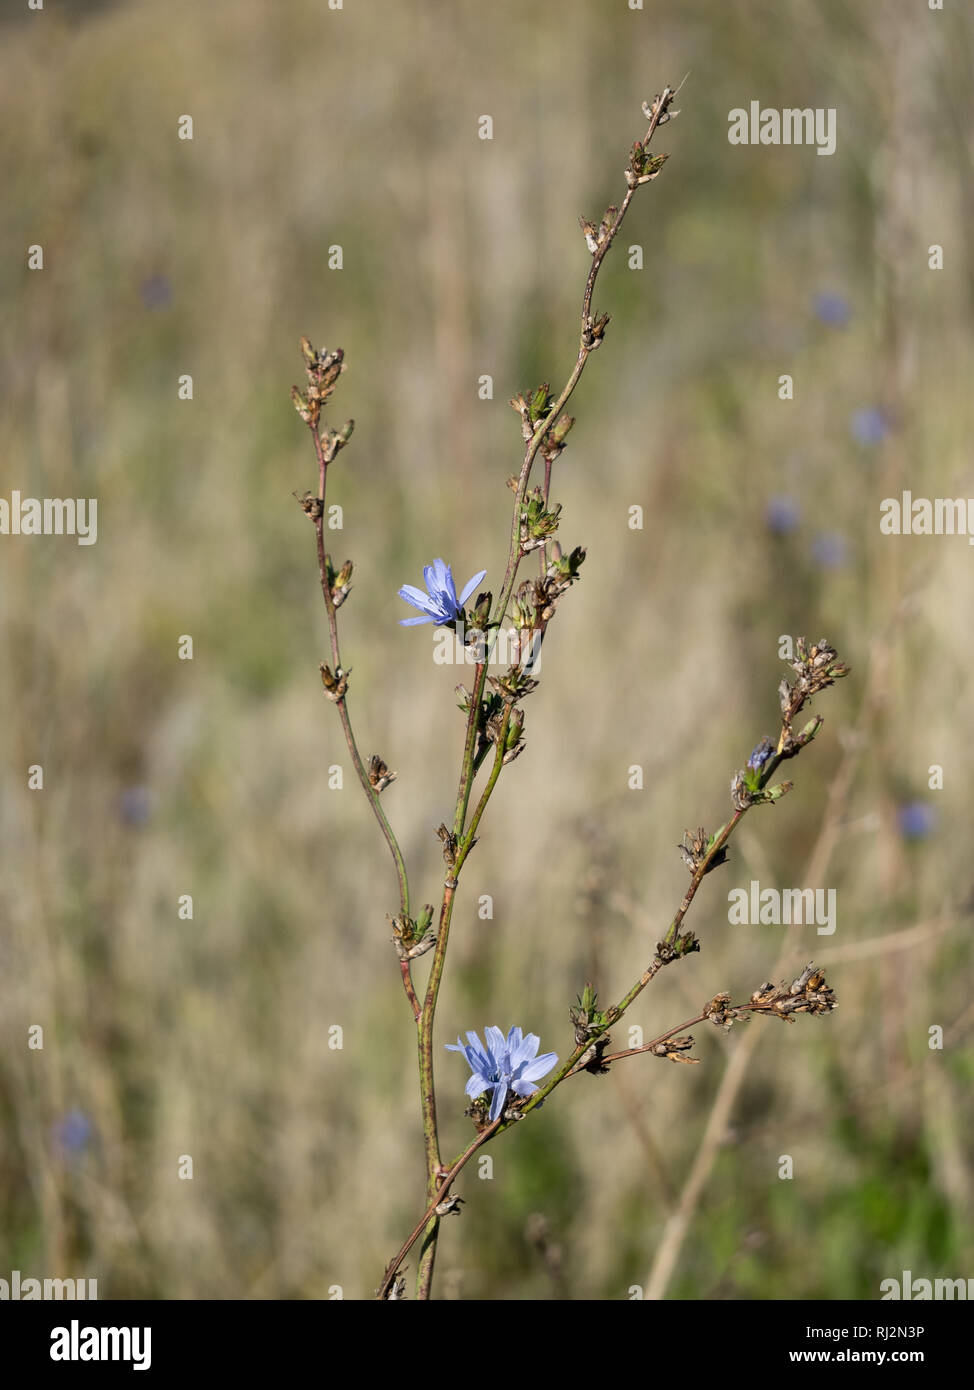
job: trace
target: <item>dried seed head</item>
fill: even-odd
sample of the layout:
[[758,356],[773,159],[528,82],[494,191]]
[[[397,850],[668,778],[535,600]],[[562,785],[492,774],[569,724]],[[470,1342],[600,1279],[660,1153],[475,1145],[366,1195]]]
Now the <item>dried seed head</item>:
[[314,521],[320,519],[323,513],[323,503],[321,499],[310,492],[300,494],[296,492],[292,494],[298,502],[303,512]]
[[323,686],[326,694],[331,700],[337,702],[343,699],[347,691],[350,670],[345,670],[339,666],[334,674],[326,664],[321,663],[319,667]]
[[447,865],[452,868],[456,862],[458,843],[457,836],[448,830],[445,824],[441,824],[436,833],[441,840],[443,847],[443,856]]
[[383,759],[378,755],[373,754],[369,759],[368,770],[368,780],[375,792],[380,793],[397,778],[397,773],[389,769]]
[[743,773],[739,771],[735,775],[731,783],[731,797],[735,810],[741,811],[746,809],[754,803],[754,796],[746,785]]
[[700,1059],[684,1055],[693,1047],[694,1040],[691,1034],[686,1036],[670,1038],[655,1045],[652,1049],[652,1055],[675,1063],[690,1064],[694,1065],[700,1063]]
[[823,971],[809,963],[792,983],[776,985],[766,981],[752,994],[750,1003],[759,1011],[769,1012],[790,1022],[793,1014],[802,1013],[822,1014],[831,1012],[837,1006],[835,994],[828,986]]

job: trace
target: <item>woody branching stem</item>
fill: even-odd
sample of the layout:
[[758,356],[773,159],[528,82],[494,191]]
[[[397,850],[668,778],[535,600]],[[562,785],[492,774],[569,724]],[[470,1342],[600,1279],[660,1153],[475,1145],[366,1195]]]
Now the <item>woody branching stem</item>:
[[[817,717],[796,732],[792,723],[810,698],[847,673],[828,642],[797,641],[796,680],[778,687],[782,722],[778,741],[763,738],[731,783],[732,816],[714,835],[687,831],[680,851],[691,872],[690,884],[650,963],[616,1005],[602,1011],[589,984],[570,1011],[576,1046],[547,1082],[523,1095],[497,1087],[489,1120],[480,1100],[470,1108],[478,1135],[447,1168],[441,1162],[434,1070],[434,1025],[459,880],[502,770],[523,751],[521,702],[537,687],[537,654],[561,597],[577,579],[586,552],[579,546],[566,557],[555,539],[561,507],[549,504],[553,463],[563,451],[574,420],[563,414],[590,356],[602,344],[609,315],[592,313],[592,300],[599,271],[639,187],[657,178],[667,155],[652,156],[648,148],[657,129],[678,114],[670,108],[676,92],[668,87],[642,108],[650,122],[646,135],[632,146],[626,170],[626,193],[620,205],[608,207],[599,224],[580,219],[591,262],[583,295],[578,353],[560,395],[552,398],[547,383],[514,399],[525,447],[519,476],[509,480],[514,499],[508,559],[496,605],[490,593],[478,594],[469,617],[462,606],[476,579],[458,600],[449,577],[450,607],[433,607],[431,572],[429,620],[461,629],[475,657],[472,690],[457,689],[467,718],[452,827],[439,826],[445,870],[435,931],[430,903],[414,921],[409,915],[408,879],[399,845],[380,804],[380,793],[396,776],[376,754],[365,765],[356,745],[347,709],[348,672],[341,666],[336,613],[348,593],[351,562],[336,571],[324,547],[325,499],[328,467],[351,436],[352,421],[337,431],[321,423],[321,410],[345,368],[342,351],[317,351],[302,339],[309,385],[305,393],[293,388],[294,405],[311,430],[319,471],[319,490],[298,500],[314,524],[333,666],[321,665],[324,690],[337,707],[352,761],[394,859],[401,903],[392,928],[405,991],[415,1021],[426,1171],[426,1210],[386,1268],[378,1298],[403,1297],[402,1261],[421,1238],[416,1295],[429,1299],[441,1218],[459,1208],[449,1188],[479,1150],[536,1109],[562,1082],[583,1072],[600,1073],[627,1057],[643,1054],[694,1065],[685,1029],[705,1021],[726,1029],[758,1012],[792,1021],[796,1012],[827,1013],[835,1003],[822,974],[810,964],[790,986],[763,983],[744,1004],[731,1005],[729,993],[715,996],[696,1017],[639,1047],[609,1054],[609,1032],[664,966],[700,949],[693,933],[683,930],[684,920],[706,875],[726,861],[728,844],[744,815],[755,805],[779,801],[792,784],[770,784],[775,771],[813,739],[823,721]],[[487,675],[500,628],[510,615],[522,642],[520,653],[505,674]],[[432,950],[429,974],[421,1000],[412,978],[413,962]],[[515,588],[522,559],[534,548],[539,552],[538,576]],[[493,749],[490,772],[471,813],[476,778]],[[540,453],[544,463],[544,482],[529,491],[532,469]],[[440,560],[440,582],[448,573]]]
[[[708,838],[703,831],[686,833],[681,852],[692,872],[691,883],[650,965],[614,1007],[599,1012],[595,995],[588,987],[571,1014],[576,1026],[576,1047],[555,1074],[525,1101],[512,1101],[497,1122],[481,1134],[475,1147],[460,1156],[442,1177],[423,1223],[445,1198],[451,1183],[480,1146],[507,1131],[536,1108],[564,1081],[583,1072],[603,1073],[613,1062],[644,1053],[687,1064],[698,1060],[686,1056],[694,1038],[675,1036],[705,1020],[725,1029],[753,1014],[771,1015],[791,1022],[798,1013],[825,1014],[832,1010],[836,1000],[821,971],[809,964],[789,987],[763,983],[745,1004],[731,1006],[729,993],[718,995],[695,1017],[662,1034],[644,1046],[606,1054],[608,1031],[664,966],[700,949],[694,935],[679,930],[704,876],[726,861],[728,841],[748,810],[759,804],[774,804],[792,787],[790,783],[771,785],[770,778],[783,760],[796,756],[815,737],[823,721],[817,716],[796,733],[791,723],[811,698],[849,673],[825,639],[811,645],[799,637],[793,669],[798,673],[794,684],[782,680],[779,690],[783,726],[776,746],[765,738],[754,748],[747,768],[736,774],[731,785],[734,815],[716,834]],[[399,1264],[416,1238],[415,1234],[387,1271],[380,1295],[384,1298],[394,1283]]]
[[[824,974],[808,965],[790,986],[775,987],[769,982],[761,986],[745,1004],[731,1005],[729,994],[718,995],[696,1016],[668,1030],[644,1045],[615,1053],[595,1056],[591,1062],[575,1064],[563,1079],[591,1072],[597,1074],[607,1071],[611,1063],[644,1054],[682,1064],[698,1064],[700,1060],[686,1055],[695,1040],[690,1036],[681,1036],[687,1029],[706,1022],[724,1031],[754,1015],[772,1016],[790,1023],[798,1013],[826,1013],[834,1006],[834,995],[825,983]],[[438,1208],[442,1207],[456,1178],[478,1151],[506,1127],[503,1116],[484,1129],[441,1175],[427,1210],[387,1268],[378,1296],[385,1299],[396,1282],[397,1273],[406,1255]]]
[[[487,657],[493,648],[496,631],[505,619],[523,555],[522,528],[525,501],[534,462],[545,441],[554,442],[546,454],[545,503],[550,485],[551,463],[572,422],[559,417],[576,387],[591,353],[601,344],[609,316],[592,317],[591,304],[598,273],[639,185],[656,177],[666,156],[653,160],[646,152],[658,125],[671,118],[670,106],[676,92],[666,87],[648,112],[650,123],[646,137],[634,147],[627,170],[627,192],[619,209],[611,208],[597,233],[590,233],[592,260],[583,297],[579,348],[575,364],[558,398],[552,402],[544,386],[528,401],[523,395],[512,402],[521,415],[526,448],[514,495],[508,560],[495,612],[494,636],[486,637]],[[459,869],[472,846],[473,827],[463,841],[467,810],[475,771],[474,763],[487,668],[487,661],[477,665],[470,705],[453,832],[456,842],[465,845],[457,862],[449,866],[441,903],[439,936],[420,1021],[420,1068],[429,1193],[435,1192],[440,1166],[433,1077],[433,1026]],[[427,1297],[438,1228],[433,1219],[426,1236],[418,1278],[418,1296]],[[503,741],[497,742],[500,756],[485,793],[485,800],[493,789],[503,756]],[[537,632],[537,643],[542,639],[548,620],[543,618]],[[540,546],[542,576],[548,547]],[[476,819],[483,815],[484,799]]]
[[709,839],[701,829],[695,836],[687,830],[681,852],[691,872],[691,883],[649,966],[616,1005],[603,1013],[592,1008],[586,1035],[577,1030],[575,1050],[553,1076],[522,1106],[523,1115],[535,1108],[569,1075],[584,1053],[614,1025],[664,966],[700,949],[693,932],[681,933],[680,928],[704,877],[727,860],[727,844],[746,813],[754,806],[777,803],[792,787],[790,782],[773,785],[770,780],[782,761],[797,756],[815,737],[824,721],[818,715],[796,733],[791,723],[813,696],[847,675],[849,667],[837,660],[835,650],[823,639],[810,647],[804,638],[797,639],[797,659],[791,664],[798,675],[794,685],[783,679],[778,689],[783,723],[776,747],[765,737],[752,752],[747,767],[736,774],[730,787],[735,814]]
[[[315,530],[321,589],[325,606],[334,671],[325,664],[320,667],[324,691],[336,706],[350,756],[358,778],[388,846],[397,875],[401,916],[408,920],[409,908],[408,876],[401,849],[380,801],[381,790],[395,777],[376,756],[371,759],[368,771],[359,751],[349,715],[347,693],[349,672],[342,669],[338,630],[337,611],[349,592],[352,565],[349,561],[336,573],[326,550],[324,536],[328,467],[350,438],[355,423],[350,419],[340,431],[326,429],[322,435],[321,407],[333,391],[345,367],[342,349],[329,354],[316,352],[306,338],[301,340],[309,383],[306,393],[292,388],[292,400],[311,432],[318,469],[318,491],[299,498],[303,511],[312,519]],[[420,1009],[413,985],[409,960],[402,962],[403,985],[415,1016]]]
[[[428,1195],[432,1201],[440,1181],[441,1169],[436,1114],[433,1057],[433,1021],[444,965],[455,893],[461,869],[474,844],[476,832],[503,765],[512,706],[508,703],[495,746],[495,755],[492,769],[465,835],[463,830],[473,777],[473,741],[471,735],[476,733],[476,725],[469,721],[458,800],[453,863],[448,870],[441,907],[439,932],[419,1026],[420,1074],[428,1174]],[[421,1297],[428,1298],[435,1254],[438,1220],[433,1214],[423,1249],[418,1276],[418,1292]],[[485,665],[478,665],[474,691],[482,690]]]
[[[656,178],[668,156],[649,157],[648,147],[658,127],[680,113],[669,110],[677,90],[666,87],[645,110],[651,120],[646,136],[634,145],[626,171],[627,191],[619,208],[610,207],[599,228],[581,218],[592,260],[583,295],[579,349],[576,362],[558,399],[539,402],[545,414],[536,425],[529,404],[522,411],[527,446],[516,488],[509,556],[497,609],[498,617],[503,620],[513,589],[521,556],[520,533],[521,513],[534,461],[540,448],[577,386],[590,354],[601,345],[610,316],[602,314],[593,320],[591,308],[594,289],[601,266],[620,228],[638,187]],[[548,501],[552,459],[549,455],[545,460],[544,500]],[[546,549],[542,547],[542,565]]]

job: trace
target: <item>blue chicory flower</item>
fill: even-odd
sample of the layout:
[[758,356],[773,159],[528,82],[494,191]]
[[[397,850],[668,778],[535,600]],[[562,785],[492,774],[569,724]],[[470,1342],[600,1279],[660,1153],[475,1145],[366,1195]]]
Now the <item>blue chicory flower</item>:
[[824,291],[816,294],[813,299],[813,309],[820,321],[830,326],[839,327],[845,327],[851,316],[851,311],[848,301],[840,294],[829,291]]
[[890,431],[890,422],[881,407],[865,407],[854,412],[851,419],[850,427],[853,438],[860,444],[866,446],[878,445],[886,438]]
[[906,840],[918,840],[924,838],[931,833],[935,826],[936,818],[934,810],[929,804],[915,800],[901,805],[898,811],[898,821],[900,832]]
[[140,288],[140,292],[144,306],[151,309],[165,308],[170,303],[172,296],[172,286],[168,277],[163,274],[155,274],[142,281]]
[[58,1148],[66,1155],[76,1155],[82,1153],[88,1145],[92,1137],[93,1127],[89,1118],[82,1110],[73,1107],[54,1125],[53,1134]]
[[442,559],[436,559],[432,565],[423,568],[428,594],[413,585],[404,585],[398,591],[399,596],[412,606],[421,610],[423,616],[400,620],[400,625],[409,626],[432,622],[436,625],[446,625],[456,622],[462,615],[463,604],[484,578],[487,571],[481,571],[470,579],[458,599],[451,569]]
[[153,812],[153,797],[148,788],[142,785],[132,785],[124,790],[118,798],[117,807],[120,818],[128,825],[141,826],[148,822]]
[[812,558],[819,567],[825,570],[833,570],[841,568],[845,563],[847,552],[847,545],[845,539],[836,532],[822,532],[815,537],[812,544]]
[[748,768],[759,772],[764,765],[775,753],[775,745],[765,736],[753,750],[749,757],[747,764]]
[[551,1071],[558,1061],[557,1053],[547,1053],[537,1056],[540,1039],[534,1033],[523,1037],[520,1027],[511,1027],[506,1039],[499,1028],[489,1025],[485,1030],[486,1048],[475,1032],[467,1032],[468,1046],[460,1042],[446,1045],[447,1050],[463,1052],[472,1072],[465,1089],[468,1096],[474,1099],[489,1090],[493,1090],[489,1118],[492,1123],[502,1114],[509,1091],[513,1090],[519,1097],[531,1096],[538,1088],[536,1083]]
[[800,523],[801,516],[799,506],[792,498],[782,495],[770,498],[765,510],[765,520],[769,530],[778,535],[785,535],[795,529]]

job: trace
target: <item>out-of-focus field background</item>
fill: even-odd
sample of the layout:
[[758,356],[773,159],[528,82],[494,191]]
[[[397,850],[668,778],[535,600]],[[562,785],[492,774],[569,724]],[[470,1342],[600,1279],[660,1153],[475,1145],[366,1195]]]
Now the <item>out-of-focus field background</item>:
[[[463,726],[452,688],[466,673],[432,663],[432,628],[400,629],[398,589],[436,555],[500,588],[521,434],[507,398],[570,370],[588,256],[576,221],[621,198],[628,145],[646,130],[639,104],[689,71],[679,119],[658,134],[670,163],[637,198],[595,296],[613,320],[571,406],[579,420],[554,477],[565,542],[589,547],[582,581],[563,602],[546,644],[542,687],[526,703],[528,751],[503,776],[462,883],[438,1019],[437,1058],[445,1154],[467,1143],[463,1060],[441,1049],[461,1031],[518,1023],[565,1056],[571,999],[590,978],[608,1003],[644,968],[687,883],[676,847],[684,829],[726,820],[730,777],[776,721],[781,634],[827,635],[854,674],[815,703],[827,722],[782,804],[753,812],[691,912],[703,951],[662,974],[632,1010],[648,1037],[689,1017],[721,989],[737,998],[815,958],[840,996],[833,1017],[697,1032],[698,1068],[633,1059],[605,1078],[575,1080],[495,1149],[492,1181],[463,1177],[464,1217],[445,1224],[437,1270],[441,1297],[625,1298],[632,1284],[674,1298],[877,1298],[882,1278],[974,1276],[971,1077],[971,549],[962,537],[881,537],[878,506],[885,496],[972,496],[972,22],[959,6],[694,0],[417,3],[134,0],[5,10],[0,32],[2,495],[98,497],[98,542],[0,536],[0,1276],[97,1276],[101,1297],[368,1297],[418,1212],[423,1175],[412,1030],[389,937],[396,882],[317,675],[328,649],[311,528],[290,494],[317,485],[309,437],[288,401],[303,333],[348,355],[331,418],[358,422],[328,486],[345,515],[332,554],[355,560],[354,592],[340,614],[355,729],[400,775],[383,800],[407,853],[416,903],[435,898],[444,872],[435,827],[452,813]],[[727,891],[749,883],[837,889],[835,935],[800,927],[782,964],[783,928],[727,924]],[[756,98],[764,107],[836,107],[838,151],[728,145],[727,112]]]

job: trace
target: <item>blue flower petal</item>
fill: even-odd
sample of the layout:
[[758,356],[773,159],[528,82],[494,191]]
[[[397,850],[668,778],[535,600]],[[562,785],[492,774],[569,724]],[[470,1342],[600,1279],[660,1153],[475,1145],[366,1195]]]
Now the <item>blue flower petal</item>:
[[493,1067],[499,1071],[505,1048],[505,1038],[500,1029],[495,1026],[487,1026],[484,1031],[487,1052]]
[[459,596],[458,605],[462,607],[470,596],[485,577],[487,570],[483,570],[470,579]]
[[468,1058],[472,1054],[476,1057],[479,1063],[483,1065],[489,1065],[492,1060],[481,1042],[476,1032],[468,1031],[467,1036],[469,1046],[467,1050],[468,1052]]
[[541,1055],[520,1070],[520,1078],[529,1081],[537,1081],[544,1077],[556,1064],[558,1060],[558,1055],[552,1052]]
[[494,1087],[494,1091],[489,1114],[489,1118],[491,1122],[496,1121],[501,1114],[503,1110],[507,1094],[507,1089],[505,1083],[499,1083]]
[[539,1036],[530,1034],[520,1042],[518,1048],[512,1054],[512,1063],[515,1068],[530,1061],[536,1056],[540,1042]]
[[415,586],[406,584],[402,586],[398,591],[399,596],[412,605],[425,610],[428,606],[429,602],[429,595]]
[[538,1086],[536,1084],[520,1078],[512,1080],[511,1086],[518,1096],[523,1097],[528,1097],[538,1090]]

